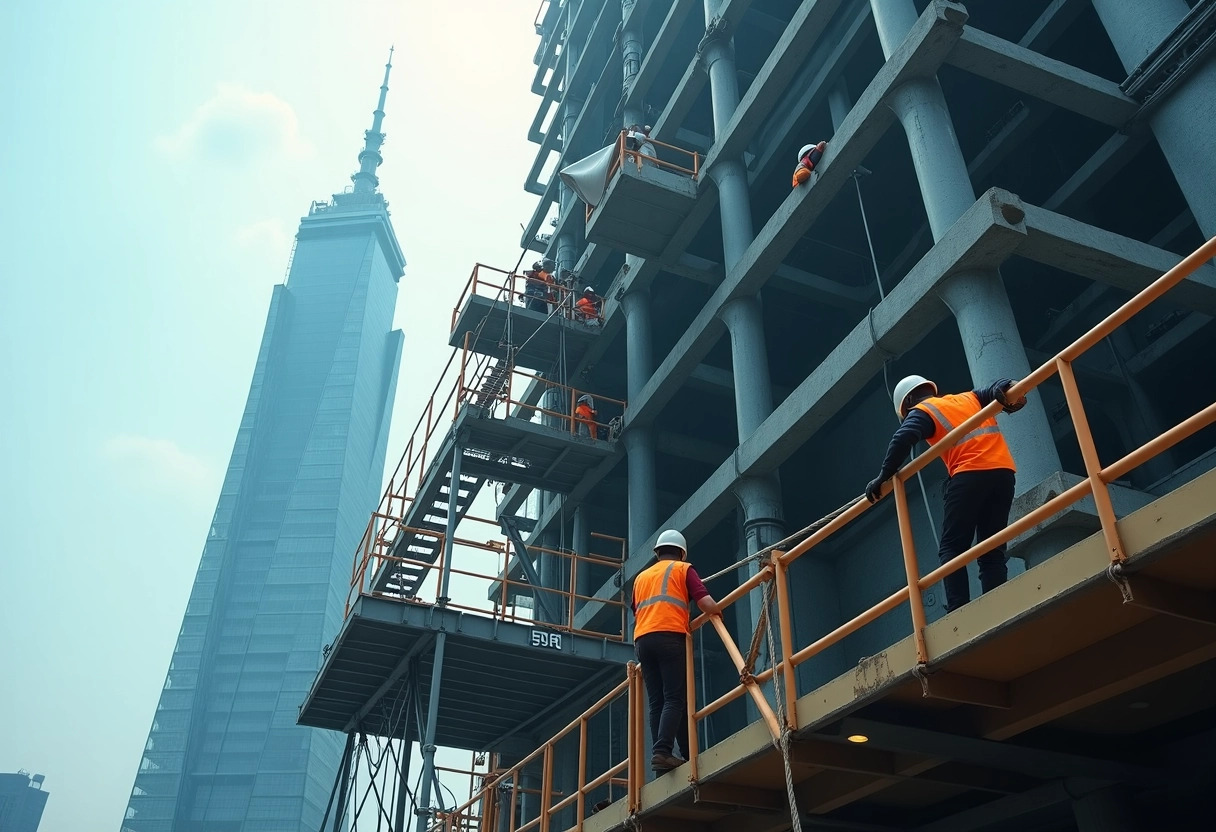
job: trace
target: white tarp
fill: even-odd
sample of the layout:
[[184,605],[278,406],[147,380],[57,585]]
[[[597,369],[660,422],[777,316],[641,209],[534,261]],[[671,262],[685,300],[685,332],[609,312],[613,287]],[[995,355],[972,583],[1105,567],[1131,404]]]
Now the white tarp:
[[559,171],[560,178],[583,201],[592,208],[596,207],[603,196],[608,185],[609,173],[618,148],[615,143],[567,166]]

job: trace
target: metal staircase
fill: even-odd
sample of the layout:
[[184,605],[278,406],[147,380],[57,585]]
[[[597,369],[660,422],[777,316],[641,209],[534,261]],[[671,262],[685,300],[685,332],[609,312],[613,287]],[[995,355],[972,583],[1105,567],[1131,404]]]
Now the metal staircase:
[[[415,499],[405,517],[391,548],[391,556],[418,562],[405,563],[390,561],[375,580],[375,591],[408,599],[415,597],[427,573],[437,561],[442,548],[442,538],[452,502],[451,489],[450,453],[436,459],[443,469],[441,476],[434,469],[426,484],[433,485]],[[461,475],[455,505],[458,520],[464,516],[483,483],[481,477]]]

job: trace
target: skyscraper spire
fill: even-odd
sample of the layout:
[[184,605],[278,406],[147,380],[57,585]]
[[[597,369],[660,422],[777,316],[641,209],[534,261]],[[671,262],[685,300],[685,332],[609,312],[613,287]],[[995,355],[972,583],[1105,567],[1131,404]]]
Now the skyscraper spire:
[[384,80],[380,88],[380,93],[371,128],[365,132],[365,145],[358,157],[360,168],[351,178],[354,183],[354,191],[366,193],[374,192],[379,182],[375,172],[383,160],[379,151],[386,135],[380,130],[385,115],[384,110],[388,88],[388,79],[392,67],[391,60],[395,47],[390,47],[389,58],[385,68]]

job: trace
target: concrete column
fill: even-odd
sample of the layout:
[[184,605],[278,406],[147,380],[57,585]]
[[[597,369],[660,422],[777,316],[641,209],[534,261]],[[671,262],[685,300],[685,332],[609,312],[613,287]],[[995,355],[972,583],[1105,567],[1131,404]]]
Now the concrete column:
[[[974,202],[975,195],[942,92],[936,79],[916,79],[900,87],[892,95],[891,106],[906,132],[931,231],[937,241]],[[1030,367],[999,271],[979,271],[958,274],[942,285],[938,292],[955,316],[973,382],[980,386],[1003,376],[1018,378],[1030,373]],[[1018,492],[1036,484],[1061,468],[1045,410],[1037,393],[1031,393],[1028,405],[1017,416],[1002,420],[1002,430],[1010,444],[1019,469]],[[913,0],[870,0],[883,52],[889,58],[918,17]],[[922,368],[921,373],[932,376],[932,368]]]
[[724,306],[720,316],[730,332],[734,375],[737,429],[740,442],[749,437],[772,412],[772,395],[763,324],[760,297],[755,296],[733,300]]
[[[630,549],[642,543],[658,526],[656,466],[653,433],[650,425],[630,425],[627,419],[623,437],[627,453],[628,481],[628,545]],[[651,331],[651,304],[649,296],[643,292],[630,292],[622,298],[622,307],[626,321],[627,396],[629,400],[636,400],[653,373],[654,364]]]
[[[754,296],[735,300],[725,305],[720,316],[730,333],[738,436],[741,443],[772,413],[772,393],[760,298]],[[725,159],[717,162],[709,172],[718,188],[723,242],[723,262],[728,273],[742,258],[754,238],[747,173],[740,159]],[[739,479],[734,490],[743,510],[745,535],[749,552],[754,552],[783,535],[783,517],[779,479],[774,475]],[[733,41],[719,37],[706,42],[703,55],[709,79],[715,135],[721,135],[738,107],[739,97]],[[721,0],[704,0],[704,13],[707,26],[720,9]]]
[[[1216,62],[1210,57],[1177,88],[1167,93],[1167,97],[1150,115],[1149,124],[1188,204],[1204,236],[1209,238],[1216,235],[1216,185],[1213,178],[1211,149],[1216,142]],[[1093,5],[1126,71],[1130,73],[1165,39],[1190,10],[1185,0],[1155,0],[1149,3],[1129,3],[1124,0],[1093,0]]]
[[[589,509],[584,505],[580,505],[574,508],[572,526],[572,549],[577,555],[585,557],[590,554],[590,531],[587,514]],[[576,594],[589,597],[598,586],[592,580],[591,569],[590,565],[584,562],[579,562],[577,568],[575,579],[576,583],[575,590]],[[584,602],[576,600],[575,606],[577,610]]]

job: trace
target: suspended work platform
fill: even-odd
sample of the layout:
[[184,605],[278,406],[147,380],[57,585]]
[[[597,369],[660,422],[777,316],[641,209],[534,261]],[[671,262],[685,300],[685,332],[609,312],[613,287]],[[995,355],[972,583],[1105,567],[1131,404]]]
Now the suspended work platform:
[[[300,710],[299,724],[346,732],[357,731],[376,736],[402,736],[400,727],[393,734],[394,709],[388,705],[405,701],[407,688],[420,678],[430,680],[436,660],[436,636],[444,631],[441,693],[438,703],[434,742],[446,747],[475,750],[496,746],[507,736],[526,730],[585,698],[597,698],[614,685],[633,655],[631,646],[605,638],[553,631],[525,623],[507,622],[437,606],[362,597],[356,601]],[[428,688],[424,683],[411,692],[425,713],[430,705]],[[417,724],[407,721],[407,740],[420,740]]]
[[[697,197],[700,158],[698,154],[648,138],[639,153],[626,149],[627,134],[622,133],[618,140],[603,194],[587,211],[586,234],[588,241],[641,257],[656,257],[662,254],[678,229],[691,212]],[[593,195],[584,193],[586,200]]]

